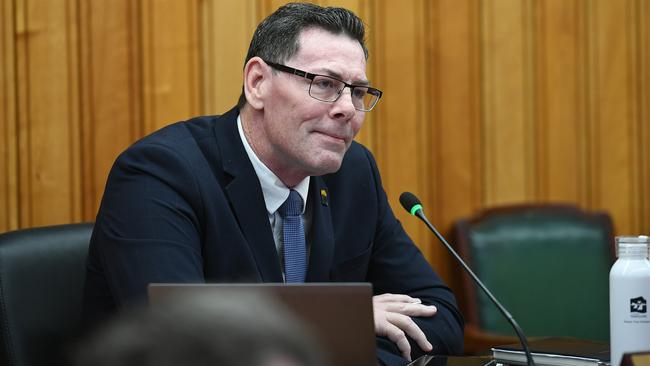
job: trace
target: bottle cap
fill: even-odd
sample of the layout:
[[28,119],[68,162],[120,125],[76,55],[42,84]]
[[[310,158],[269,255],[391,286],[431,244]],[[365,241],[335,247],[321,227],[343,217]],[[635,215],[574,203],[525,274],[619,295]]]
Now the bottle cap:
[[620,244],[620,243],[641,244],[646,244],[650,243],[650,237],[645,235],[640,235],[638,236],[617,236],[616,238],[616,242]]
[[645,235],[641,235],[639,236],[616,236],[616,242],[617,256],[625,255],[640,256],[647,258],[648,256],[650,240],[650,237]]

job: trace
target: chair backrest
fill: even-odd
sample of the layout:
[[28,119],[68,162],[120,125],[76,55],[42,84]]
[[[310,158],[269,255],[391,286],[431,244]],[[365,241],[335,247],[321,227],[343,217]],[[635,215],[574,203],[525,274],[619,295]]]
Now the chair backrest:
[[67,344],[81,329],[82,296],[85,277],[85,265],[92,228],[92,224],[71,224],[27,229],[0,234],[0,364],[10,366],[53,365],[60,364],[63,360],[63,349]]
[[[472,218],[458,221],[454,227],[457,249],[499,301],[508,309],[528,336],[570,336],[587,339],[604,340],[609,339],[608,274],[614,259],[613,226],[608,214],[601,212],[586,212],[569,205],[550,205],[518,205],[486,210]],[[513,335],[512,329],[488,298],[472,283],[468,276],[463,277],[464,301],[463,306],[468,324],[484,332],[499,335]]]

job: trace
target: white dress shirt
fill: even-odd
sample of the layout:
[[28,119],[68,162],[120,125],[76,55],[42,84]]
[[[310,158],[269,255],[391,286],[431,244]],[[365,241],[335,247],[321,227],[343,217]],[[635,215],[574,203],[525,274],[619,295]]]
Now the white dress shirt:
[[[237,121],[238,131],[246,152],[252,164],[261,186],[272,232],[283,275],[284,276],[283,235],[282,218],[278,211],[279,207],[285,202],[289,195],[290,190],[258,157],[248,142],[243,130],[241,116],[237,116]],[[305,231],[308,257],[311,245],[308,239],[311,226],[311,203],[308,199],[310,177],[308,176],[295,186],[291,188],[298,192],[304,202],[302,215],[303,225]]]

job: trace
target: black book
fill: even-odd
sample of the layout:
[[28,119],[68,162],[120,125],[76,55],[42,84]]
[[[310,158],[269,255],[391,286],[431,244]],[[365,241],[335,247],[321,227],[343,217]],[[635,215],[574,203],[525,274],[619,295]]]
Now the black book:
[[[541,338],[529,341],[529,346],[535,362],[537,366],[604,366],[610,364],[610,352],[609,343],[605,342],[587,340],[565,337],[552,337],[550,338]],[[527,358],[520,343],[507,345],[497,346],[492,349],[494,359],[499,363],[517,365],[527,365]]]

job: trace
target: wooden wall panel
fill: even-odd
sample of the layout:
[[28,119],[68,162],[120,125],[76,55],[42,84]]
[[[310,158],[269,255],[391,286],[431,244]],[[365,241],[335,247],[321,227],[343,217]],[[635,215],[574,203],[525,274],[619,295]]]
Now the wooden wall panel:
[[81,83],[82,143],[83,153],[80,157],[83,164],[84,219],[92,220],[96,214],[109,170],[118,154],[144,133],[142,106],[140,36],[138,24],[141,15],[137,4],[129,0],[100,0],[90,2],[80,1],[81,43],[80,61]]
[[424,21],[421,17],[426,14],[424,1],[403,2],[399,7],[392,6],[387,2],[378,3],[373,26],[377,30],[373,33],[383,47],[375,50],[374,56],[379,58],[377,71],[380,76],[378,84],[383,90],[390,91],[381,101],[381,109],[371,112],[377,114],[375,121],[378,137],[378,141],[374,152],[382,175],[384,186],[394,211],[412,237],[428,255],[430,249],[426,238],[427,233],[419,222],[405,213],[398,202],[398,197],[402,191],[411,191],[421,198],[425,207],[430,207],[429,184],[426,172],[422,169],[428,165],[430,155],[422,141],[429,136],[431,116],[427,112],[426,107],[429,95],[426,94],[427,72],[424,67],[426,55],[422,45],[429,33],[424,31]]
[[237,2],[209,0],[201,3],[203,27],[202,35],[203,65],[202,89],[204,90],[204,110],[209,114],[222,114],[236,104],[241,92],[243,64],[253,32],[261,17],[257,1],[251,0]]
[[580,37],[579,9],[577,1],[557,0],[537,2],[536,46],[539,51],[537,62],[537,124],[535,128],[538,165],[538,197],[545,201],[577,202],[586,203],[581,193],[585,184],[585,139],[584,86],[580,71],[581,65],[585,65]]
[[198,0],[179,1],[175,0],[142,0],[142,24],[142,53],[144,124],[146,134],[172,122],[183,120],[199,114],[202,100],[200,77],[200,67],[201,53],[199,49],[199,32],[201,28],[201,19],[198,12],[199,6]]
[[14,11],[14,1],[3,1],[0,6],[0,33],[0,62],[2,66],[0,70],[0,193],[0,232],[18,228],[18,193],[17,178],[18,174],[17,153],[17,136],[16,129],[17,117],[16,102],[17,98],[16,93],[16,64],[15,59],[16,55]]
[[630,1],[615,2],[603,1],[592,2],[585,1],[588,23],[591,68],[589,81],[591,138],[591,202],[592,207],[605,208],[617,218],[617,230],[622,233],[631,233],[638,230],[638,208],[635,194],[637,189],[636,176],[639,158],[634,151],[634,137],[632,133],[635,122],[632,110],[634,101],[630,86],[633,75],[630,47]]
[[17,68],[18,72],[17,78],[19,105],[18,116],[19,166],[19,204],[20,210],[19,223],[22,227],[61,223],[80,220],[81,208],[80,202],[81,188],[78,184],[80,171],[79,154],[79,126],[77,76],[74,71],[77,67],[76,61],[77,43],[75,36],[78,24],[74,4],[70,1],[59,0],[46,2],[25,0],[16,3]]
[[[45,2],[24,0],[2,2],[2,117],[2,178],[0,186],[0,230],[61,223],[93,220],[109,169],[117,154],[145,132],[200,112],[199,57],[199,41],[198,2],[173,1],[169,2],[96,1],[62,0]],[[142,70],[153,70],[144,76]]]
[[534,182],[530,173],[536,165],[532,155],[534,149],[534,140],[532,134],[533,119],[530,112],[531,82],[529,48],[529,29],[532,25],[532,18],[529,13],[530,1],[511,0],[482,1],[482,65],[483,85],[482,96],[484,109],[483,114],[485,193],[485,204],[489,205],[504,204],[532,199]]
[[[481,206],[483,197],[483,175],[481,171],[482,128],[480,117],[480,108],[479,17],[478,8],[472,6],[473,1],[441,0],[432,3],[430,21],[427,26],[433,36],[430,65],[432,74],[432,89],[431,100],[436,101],[427,103],[431,110],[431,120],[423,122],[432,124],[431,133],[426,144],[428,151],[433,157],[430,167],[424,171],[429,173],[431,196],[429,211],[433,213],[432,218],[440,231],[448,233],[453,223],[457,218],[469,215]],[[452,261],[451,257],[436,239],[432,238],[433,243],[431,252],[432,258],[439,258],[436,267],[450,283],[451,277],[459,274],[457,265]]]
[[638,0],[636,10],[636,23],[638,27],[637,46],[638,44],[638,61],[636,65],[636,70],[638,77],[636,84],[639,91],[638,116],[637,120],[640,127],[640,131],[636,143],[640,148],[639,176],[640,184],[638,200],[641,208],[640,217],[640,225],[635,232],[650,232],[650,188],[650,139],[650,68],[647,67],[650,65],[650,2],[642,0]]
[[457,217],[467,215],[479,208],[483,198],[483,175],[481,171],[482,128],[480,117],[480,105],[479,20],[479,10],[472,5],[472,1],[441,0],[435,3],[434,15],[430,27],[435,29],[435,41],[432,60],[435,75],[433,79],[435,83],[433,98],[436,102],[430,104],[434,113],[433,121],[435,128],[431,137],[431,147],[435,152],[436,160],[433,166],[432,178],[435,182],[435,212],[443,228],[448,228]]

